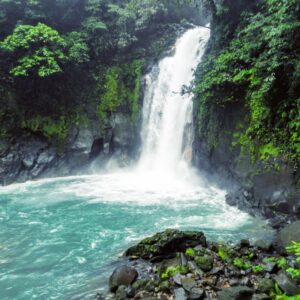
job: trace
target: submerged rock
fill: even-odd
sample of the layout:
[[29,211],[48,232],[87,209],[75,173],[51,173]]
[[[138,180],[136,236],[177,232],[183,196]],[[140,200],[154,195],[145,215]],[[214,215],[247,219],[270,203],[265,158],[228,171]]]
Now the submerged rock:
[[163,259],[167,257],[175,257],[177,252],[184,252],[187,248],[192,247],[199,245],[206,246],[206,238],[202,232],[188,231],[183,232],[178,230],[169,229],[163,232],[158,233],[151,237],[143,240],[137,245],[130,248],[125,252],[125,256],[133,256],[140,257],[144,259],[148,259],[152,261],[158,261]]
[[112,292],[116,292],[120,286],[126,286],[126,287],[130,285],[135,281],[138,276],[138,272],[134,268],[126,266],[122,266],[115,269],[115,270],[112,274],[109,280],[109,285],[110,289]]

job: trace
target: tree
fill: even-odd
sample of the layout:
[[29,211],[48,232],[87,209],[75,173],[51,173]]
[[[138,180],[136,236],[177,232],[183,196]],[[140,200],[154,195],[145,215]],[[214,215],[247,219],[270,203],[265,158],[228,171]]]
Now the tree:
[[38,23],[36,26],[28,25],[20,25],[16,27],[12,34],[6,37],[0,44],[0,50],[8,53],[11,59],[11,66],[9,72],[11,76],[27,76],[30,74],[34,74],[43,77],[51,75],[55,73],[62,72],[62,68],[63,64],[71,60],[80,63],[87,60],[87,46],[84,42],[80,41],[78,35],[73,34],[73,38],[64,39],[57,31],[42,23]]

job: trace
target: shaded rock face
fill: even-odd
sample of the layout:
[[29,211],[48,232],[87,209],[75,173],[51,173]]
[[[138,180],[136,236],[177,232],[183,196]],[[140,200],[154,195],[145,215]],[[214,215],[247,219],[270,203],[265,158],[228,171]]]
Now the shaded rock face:
[[157,261],[161,260],[165,258],[175,257],[176,253],[184,251],[188,247],[194,247],[198,245],[206,246],[206,238],[202,232],[195,232],[191,231],[187,232],[181,232],[183,231],[169,229],[163,232],[157,234],[152,237],[143,240],[139,244],[128,249],[125,254],[128,256],[135,256],[140,257],[144,259],[148,259],[152,261]]
[[33,179],[47,177],[72,175],[79,173],[88,173],[91,167],[96,168],[101,168],[115,154],[118,158],[120,165],[130,162],[129,157],[134,151],[137,133],[128,115],[118,114],[107,126],[104,130],[100,130],[101,127],[98,119],[91,120],[89,127],[81,125],[70,129],[65,141],[62,145],[50,141],[38,135],[28,134],[9,141],[0,140],[0,185],[5,185],[17,182],[22,182]]
[[[300,182],[300,170],[295,171],[292,165],[283,162],[279,162],[279,170],[267,170],[261,161],[253,163],[249,156],[242,156],[238,150],[233,148],[234,138],[226,132],[235,132],[236,125],[242,118],[243,113],[239,107],[235,109],[226,116],[224,116],[224,126],[219,134],[218,140],[215,147],[211,149],[206,140],[201,138],[197,132],[195,134],[195,141],[193,147],[193,163],[200,169],[210,174],[219,181],[221,187],[226,188],[229,192],[226,200],[228,204],[239,207],[240,209],[272,219],[279,217],[286,219],[295,220],[300,218],[300,191],[298,186]],[[197,117],[195,111],[194,121],[197,125]],[[212,114],[211,119],[215,118]]]
[[40,176],[49,166],[53,166],[57,158],[56,151],[48,145],[45,141],[40,139],[35,139],[30,137],[28,138],[22,138],[16,143],[8,144],[6,149],[0,153],[0,184],[9,184],[17,180],[22,181]]

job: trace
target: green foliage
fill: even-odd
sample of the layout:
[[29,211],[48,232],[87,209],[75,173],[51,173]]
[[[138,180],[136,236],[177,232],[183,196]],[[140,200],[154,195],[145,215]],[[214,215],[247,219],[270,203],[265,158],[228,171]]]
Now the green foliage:
[[[198,128],[200,136],[208,141],[211,148],[215,147],[222,131],[223,124],[219,121],[224,119],[223,115],[236,107],[245,109],[247,117],[243,120],[245,125],[245,129],[236,128],[235,136],[236,144],[240,146],[244,152],[250,152],[254,160],[259,159],[276,162],[280,158],[293,162],[296,166],[300,160],[300,78],[299,74],[300,48],[300,19],[298,9],[298,1],[294,0],[288,1],[283,0],[275,1],[265,0],[250,12],[241,14],[239,26],[231,28],[227,44],[221,46],[213,41],[211,53],[200,66],[197,71],[196,93],[198,112]],[[222,33],[216,31],[214,35],[223,34],[227,19],[223,16],[217,19],[216,30],[223,26]],[[234,8],[228,6],[225,15],[229,16],[234,14]]]
[[188,248],[185,253],[187,256],[194,257],[196,256],[195,250],[192,248]]
[[264,271],[264,267],[261,265],[255,265],[253,266],[252,267],[252,271],[255,273],[259,273],[263,271]]
[[297,261],[300,262],[300,242],[298,242],[292,241],[292,244],[290,246],[286,247],[286,250],[291,253],[295,254],[296,258]]
[[231,247],[229,246],[220,244],[218,247],[218,255],[222,261],[228,263],[232,263],[233,255],[233,251]]
[[276,262],[279,268],[284,269],[286,268],[287,264],[287,262],[285,258],[284,257],[280,257]]
[[97,113],[100,119],[103,120],[107,119],[107,114],[111,113],[117,110],[122,100],[121,97],[124,96],[123,93],[123,85],[119,84],[119,71],[117,67],[113,67],[108,70],[108,71],[106,75],[104,89],[105,87],[105,92],[101,101],[97,109]]
[[104,87],[105,91],[99,104],[97,108],[97,113],[100,119],[103,121],[107,120],[111,113],[115,112],[120,109],[128,111],[131,115],[133,121],[136,121],[137,114],[139,110],[139,102],[140,88],[142,69],[143,62],[139,60],[136,60],[131,63],[113,67],[109,68],[106,74]]
[[243,255],[244,260],[245,259],[251,260],[255,257],[255,253],[249,250]]
[[44,24],[40,23],[36,26],[26,25],[21,25],[16,27],[12,35],[8,36],[0,45],[0,49],[14,54],[19,53],[20,57],[17,61],[17,64],[10,69],[10,74],[14,76],[26,76],[31,72],[36,72],[39,76],[44,77],[62,71],[60,64],[65,58],[64,50],[64,40],[57,32]]
[[238,268],[240,269],[247,270],[251,268],[252,267],[251,263],[243,259],[239,258],[235,258],[233,262],[233,265]]
[[253,256],[250,257],[246,255],[241,258],[235,258],[233,261],[233,265],[238,268],[243,270],[247,270],[251,269],[254,273],[260,273],[260,272],[264,271],[264,269],[263,265],[257,264],[252,264],[249,260],[250,258],[251,260]]
[[66,48],[67,53],[66,51],[67,60],[75,64],[79,64],[87,62],[90,60],[89,51],[90,51],[88,46],[85,40],[85,37],[83,33],[74,31],[69,33],[64,36],[64,41]]
[[[289,266],[287,261],[286,258],[282,257],[278,258],[274,257],[271,257],[267,259],[267,261],[274,262],[276,263],[279,268],[284,270],[292,276],[292,278],[296,278],[300,277],[300,269],[293,268]],[[293,241],[290,246],[286,247],[286,249],[289,253],[293,253],[296,257],[296,260],[299,264],[300,262],[300,243],[298,242]]]
[[225,245],[219,245],[218,248],[218,255],[223,262],[230,263],[232,262],[232,249],[229,247]]
[[[89,115],[96,111],[101,120],[106,121],[112,113],[119,112],[131,115],[133,125],[138,120],[140,108],[139,103],[141,76],[144,63],[158,56],[170,45],[174,42],[179,23],[186,18],[191,22],[200,20],[196,1],[144,0],[84,0],[80,1],[70,0],[51,1],[47,0],[0,0],[0,111],[5,117],[0,117],[0,135],[14,135],[22,130],[40,133],[52,140],[57,135],[61,141],[66,131],[55,127],[60,123],[58,116],[66,116],[66,124],[77,112],[90,111]],[[36,123],[41,123],[35,131]]]
[[179,266],[171,266],[166,269],[162,274],[161,277],[163,279],[168,279],[172,277],[176,274],[178,274],[178,273],[183,275],[188,273],[189,270],[188,267],[184,266],[177,265]]
[[[292,244],[290,246],[286,247],[286,250],[291,253],[292,253],[296,256],[296,260],[299,264],[300,262],[300,243],[298,242],[292,241]],[[300,269],[291,268],[291,267],[286,270],[292,277],[292,278],[296,278],[300,277]]]
[[290,268],[289,268],[285,271],[290,274],[292,278],[296,278],[300,277],[300,269]]
[[288,296],[284,294],[280,295],[276,295],[275,299],[278,300],[300,300],[300,295],[290,296]]
[[63,142],[64,143],[67,136],[69,130],[70,120],[68,120],[65,116],[61,116],[58,120],[54,121],[48,117],[44,117],[38,116],[29,120],[23,121],[22,128],[25,129],[29,130],[32,132],[36,133],[40,133],[44,136],[48,138],[53,140],[56,144],[58,146],[62,146]]
[[[30,74],[36,74],[41,77],[45,77],[62,71],[62,65],[66,62],[70,60],[80,63],[88,60],[87,51],[88,51],[87,46],[84,42],[79,41],[79,34],[74,32],[69,34],[66,40],[55,30],[44,24],[39,23],[35,26],[27,25],[21,25],[17,26],[12,34],[6,37],[4,41],[0,43],[0,50],[4,51],[13,56],[11,57],[18,57],[16,62],[10,70],[10,74],[13,76],[27,76]],[[69,53],[67,53],[67,42],[69,42]]]
[[287,262],[286,258],[282,257],[270,257],[266,259],[266,261],[271,262],[272,262],[276,263],[279,268],[282,269],[286,269],[287,267]]
[[273,298],[276,300],[300,300],[300,295],[290,296],[288,296],[282,292],[277,283],[275,285],[275,293],[272,293],[271,296]]

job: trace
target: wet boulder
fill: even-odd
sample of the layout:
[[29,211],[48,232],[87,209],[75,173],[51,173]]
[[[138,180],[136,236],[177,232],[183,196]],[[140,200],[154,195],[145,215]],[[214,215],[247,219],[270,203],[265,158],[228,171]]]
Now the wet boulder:
[[126,286],[126,287],[130,285],[136,280],[138,276],[138,272],[134,268],[126,266],[123,266],[116,268],[112,274],[109,280],[109,285],[110,289],[112,292],[116,292],[119,287],[122,286]]
[[276,239],[276,247],[278,251],[283,251],[285,248],[286,247],[290,245],[292,241],[300,242],[300,221],[298,221],[291,224],[286,225],[285,227],[278,232]]
[[288,296],[292,296],[299,295],[300,293],[300,288],[296,283],[296,282],[289,277],[286,273],[282,271],[276,277],[275,275],[275,280],[278,285],[283,292]]
[[163,232],[158,233],[151,237],[143,240],[138,244],[128,249],[125,253],[126,256],[133,256],[154,261],[160,261],[167,258],[175,257],[177,252],[184,252],[187,248],[192,247],[199,245],[206,246],[206,238],[202,232],[190,231],[182,231],[169,229]]

